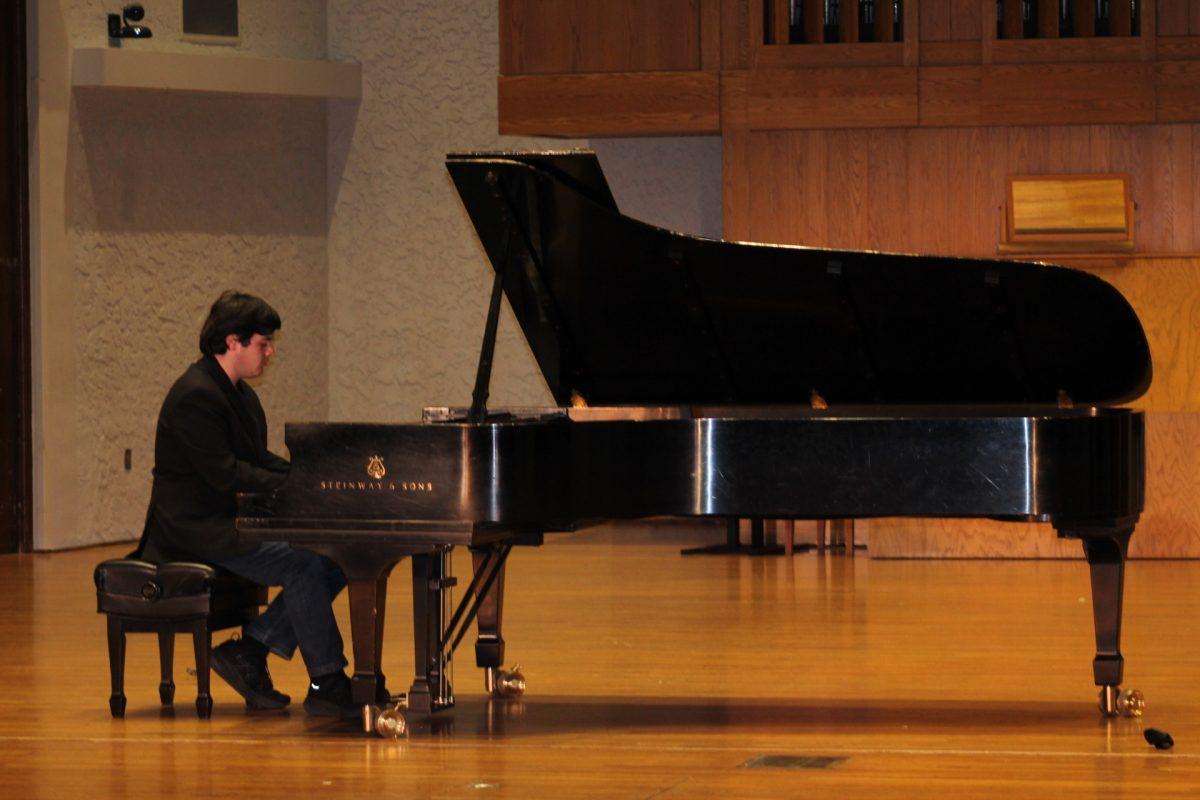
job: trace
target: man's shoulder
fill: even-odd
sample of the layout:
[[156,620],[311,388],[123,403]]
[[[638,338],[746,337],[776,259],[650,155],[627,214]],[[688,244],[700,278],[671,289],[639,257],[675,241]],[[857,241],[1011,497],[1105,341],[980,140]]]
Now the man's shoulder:
[[219,399],[221,395],[220,387],[216,383],[204,367],[203,358],[188,367],[173,383],[166,396],[165,405],[174,405],[186,400],[211,398]]

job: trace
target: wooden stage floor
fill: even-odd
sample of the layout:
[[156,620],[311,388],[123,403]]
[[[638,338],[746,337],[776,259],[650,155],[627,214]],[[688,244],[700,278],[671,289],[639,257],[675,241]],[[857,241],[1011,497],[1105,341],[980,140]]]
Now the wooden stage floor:
[[[308,719],[299,706],[306,680],[300,662],[271,661],[277,685],[296,699],[291,711],[251,714],[215,675],[213,719],[196,720],[189,643],[177,642],[175,711],[164,713],[157,706],[157,660],[153,636],[132,635],[127,661],[127,719],[110,720],[103,618],[94,613],[93,565],[128,548],[110,547],[56,554],[0,557],[0,798],[384,797],[440,798],[979,797],[1195,797],[1200,794],[1200,562],[1134,562],[1127,578],[1124,649],[1128,684],[1144,690],[1149,707],[1144,720],[1103,720],[1095,707],[1090,665],[1093,645],[1086,565],[1079,561],[887,561],[804,554],[792,558],[680,557],[676,539],[598,529],[515,552],[510,562],[505,631],[510,659],[522,663],[531,688],[521,704],[489,705],[468,639],[457,672],[458,709],[396,743],[358,734],[352,725]],[[408,570],[402,563],[390,592],[385,669],[395,690],[411,675]],[[824,768],[749,767],[760,756],[840,758]],[[1169,752],[1154,751],[1140,731],[1151,726],[1169,731],[1178,744]],[[343,597],[338,611],[348,632]]]

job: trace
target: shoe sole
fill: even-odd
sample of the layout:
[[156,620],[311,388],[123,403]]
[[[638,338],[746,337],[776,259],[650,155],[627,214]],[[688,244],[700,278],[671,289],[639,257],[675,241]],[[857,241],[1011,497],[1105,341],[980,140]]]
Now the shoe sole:
[[254,710],[277,710],[285,708],[290,702],[290,698],[286,701],[281,702],[259,693],[243,680],[242,676],[232,665],[227,662],[222,654],[214,651],[211,656],[211,669],[242,696],[248,707]]

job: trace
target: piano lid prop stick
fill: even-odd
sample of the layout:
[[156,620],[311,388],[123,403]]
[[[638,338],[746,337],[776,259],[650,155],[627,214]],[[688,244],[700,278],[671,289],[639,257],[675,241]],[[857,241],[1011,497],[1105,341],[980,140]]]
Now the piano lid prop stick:
[[493,285],[477,373],[477,377],[472,397],[472,405],[469,412],[468,421],[474,423],[483,422],[486,417],[486,403],[489,392],[490,376],[494,352],[503,282],[503,270],[497,269]]

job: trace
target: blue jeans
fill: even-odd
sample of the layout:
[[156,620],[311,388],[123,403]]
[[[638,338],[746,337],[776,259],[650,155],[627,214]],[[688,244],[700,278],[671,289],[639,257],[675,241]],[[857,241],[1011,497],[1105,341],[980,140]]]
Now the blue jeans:
[[318,677],[342,670],[347,664],[343,651],[343,643],[332,608],[332,601],[347,583],[340,568],[327,558],[305,550],[297,550],[282,542],[265,542],[251,553],[218,560],[217,564],[235,574],[262,585],[283,587],[264,613],[243,628],[243,636],[256,640],[280,657],[290,659],[298,646],[310,677]]

